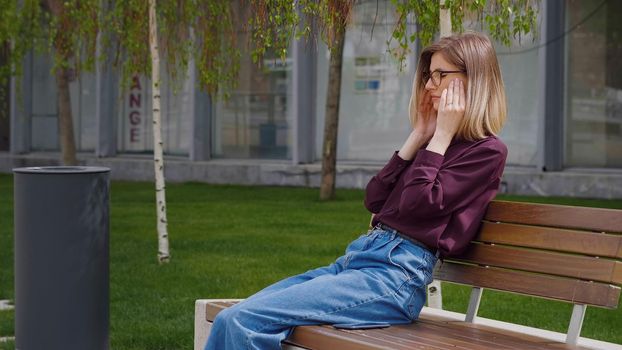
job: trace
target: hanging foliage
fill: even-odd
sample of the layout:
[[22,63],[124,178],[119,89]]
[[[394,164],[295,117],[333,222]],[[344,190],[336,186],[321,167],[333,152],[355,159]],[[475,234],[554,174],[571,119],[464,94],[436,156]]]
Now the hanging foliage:
[[341,31],[345,31],[354,5],[356,0],[301,0],[297,1],[285,0],[249,0],[252,10],[252,14],[248,21],[252,36],[252,54],[254,62],[260,62],[268,49],[274,51],[283,59],[285,59],[289,45],[292,39],[310,38],[315,40],[318,35],[331,51],[337,43],[336,39]]
[[34,48],[41,53],[47,46],[48,33],[44,30],[42,24],[50,18],[41,7],[39,0],[25,0],[21,1],[9,0],[0,0],[0,44],[9,46],[9,52],[6,64],[0,67],[0,82],[3,83],[11,76],[18,76],[22,74],[22,67],[23,59],[30,50]]
[[100,21],[98,14],[100,0],[47,0],[46,4],[50,14],[48,27],[50,38],[49,42],[50,51],[54,53],[54,69],[74,69],[77,75],[83,69],[93,71],[96,54],[96,44]]
[[[181,0],[177,1],[158,1],[156,6],[158,26],[159,51],[166,65],[166,71],[174,82],[178,82],[184,79],[191,59],[195,60],[200,86],[207,91],[214,94],[219,88],[228,90],[234,85],[236,72],[239,66],[239,53],[235,45],[235,34],[231,11],[231,2],[227,0]],[[129,84],[134,74],[151,75],[151,65],[149,57],[148,8],[148,2],[141,0],[115,1],[105,20],[107,31],[103,33],[105,37],[103,41],[105,47],[115,53],[115,64],[120,67],[124,83]]]
[[[445,6],[450,10],[453,32],[463,32],[463,19],[468,18],[475,18],[482,24],[481,31],[485,24],[490,35],[504,45],[510,46],[512,38],[516,38],[520,41],[523,35],[537,32],[537,9],[541,0],[445,0]],[[408,54],[412,52],[410,48],[417,38],[421,41],[424,46],[431,43],[439,29],[439,18],[440,4],[439,0],[391,0],[396,9],[397,21],[388,44],[394,39],[397,43],[397,47],[390,47],[390,51],[399,62],[403,62]],[[409,19],[415,19],[417,26],[417,31],[413,33],[408,33],[407,24]]]
[[252,54],[253,59],[256,63],[265,56],[266,50],[270,49],[283,59],[285,59],[291,39],[297,34],[297,27],[300,19],[295,2],[290,0],[249,0],[252,14],[248,20],[248,26],[252,34],[253,49]]

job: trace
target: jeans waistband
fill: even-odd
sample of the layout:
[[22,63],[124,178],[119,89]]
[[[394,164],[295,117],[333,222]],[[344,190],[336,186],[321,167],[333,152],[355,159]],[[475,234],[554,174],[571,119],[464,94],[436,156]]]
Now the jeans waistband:
[[433,254],[436,255],[436,249],[433,249],[428,246],[424,243],[412,237],[406,235],[393,228],[390,227],[380,222],[375,227],[386,231],[393,231],[399,236],[403,239],[409,241],[414,244],[426,249],[427,250]]

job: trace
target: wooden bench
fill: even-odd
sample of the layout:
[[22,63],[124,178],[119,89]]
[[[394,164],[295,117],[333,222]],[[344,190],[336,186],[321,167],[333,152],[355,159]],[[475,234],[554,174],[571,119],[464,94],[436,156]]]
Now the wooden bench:
[[[439,280],[473,286],[467,312],[463,314],[425,307],[417,321],[409,325],[392,326],[384,329],[360,330],[337,330],[330,326],[311,326],[297,327],[284,345],[284,349],[536,349],[622,349],[622,345],[598,341],[579,337],[587,305],[613,309],[617,308],[622,284],[622,210],[603,209],[500,201],[493,201],[489,206],[476,239],[464,255],[439,262],[435,269],[435,278]],[[560,333],[477,317],[478,308],[484,288],[570,302],[574,304],[567,334]],[[230,305],[233,301],[213,300],[197,300],[195,307],[195,349],[201,349],[209,331],[210,323],[219,311]],[[621,330],[622,325],[610,325]]]

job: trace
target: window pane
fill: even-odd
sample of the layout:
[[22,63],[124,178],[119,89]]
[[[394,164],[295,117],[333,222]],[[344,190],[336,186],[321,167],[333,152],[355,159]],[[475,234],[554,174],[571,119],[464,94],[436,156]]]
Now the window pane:
[[543,80],[539,80],[541,75],[539,57],[545,53],[541,50],[529,50],[539,45],[539,41],[533,42],[531,37],[523,37],[520,45],[516,39],[512,41],[512,46],[509,48],[500,44],[495,44],[505,88],[508,113],[506,123],[499,136],[508,147],[508,157],[506,163],[510,165],[533,166],[537,165],[539,153],[538,136],[542,112]]
[[237,23],[236,42],[241,53],[240,64],[236,87],[229,94],[229,98],[219,97],[214,106],[212,141],[212,156],[227,158],[256,158],[291,159],[292,127],[291,111],[292,93],[292,70],[291,47],[285,62],[271,52],[267,52],[260,67],[252,61],[247,45],[250,33],[245,29],[250,7],[236,0],[233,10]]
[[161,76],[163,81],[162,104],[164,113],[162,115],[162,135],[164,142],[164,150],[165,154],[176,155],[188,155],[190,147],[192,120],[192,114],[194,113],[193,100],[194,87],[193,80],[187,78],[177,82],[172,81],[166,73]]
[[566,139],[565,166],[622,168],[622,72],[619,59],[622,55],[622,23],[618,17],[622,10],[622,2],[611,0],[599,8],[600,2],[580,0],[567,0],[567,28],[583,21],[585,21],[567,36],[568,61],[566,82],[567,86]]
[[76,147],[81,151],[92,151],[95,149],[97,137],[96,108],[96,98],[95,91],[96,79],[95,74],[83,71],[80,76],[78,86],[80,95],[76,94],[72,95],[72,99],[77,95],[79,108],[73,109],[79,111],[78,113],[74,112],[74,129],[76,133]]
[[237,87],[231,92],[228,99],[221,97],[216,103],[214,116],[213,157],[238,158],[260,158],[287,159],[291,158],[291,119],[289,114],[291,99],[291,57],[284,62],[277,58],[270,58],[269,53],[264,60],[264,67],[260,68],[252,62],[249,55],[242,54],[247,58],[242,58]]
[[31,142],[31,150],[35,151],[44,150],[59,150],[58,119],[57,96],[57,90],[55,76],[50,72],[53,64],[52,57],[48,55],[34,55],[33,59],[32,94],[32,119]]
[[[536,166],[542,149],[538,144],[542,115],[544,88],[540,60],[545,51],[538,48],[545,24],[540,16],[536,22],[538,34],[534,38],[533,34],[517,36],[511,36],[509,46],[496,42],[487,29],[488,25],[482,19],[481,22],[475,14],[464,20],[464,28],[486,33],[493,42],[501,70],[506,95],[507,111],[507,120],[499,136],[508,147],[507,165]],[[544,4],[541,3],[538,14],[542,14],[544,10]]]
[[[414,67],[408,57],[403,71],[399,72],[398,65],[387,51],[387,41],[390,37],[396,22],[394,8],[389,1],[363,1],[355,5],[351,24],[346,33],[343,56],[337,158],[341,160],[386,161],[397,148],[405,141],[411,130],[408,111]],[[317,73],[318,77],[317,102],[316,157],[321,160],[328,77],[329,58],[326,47],[323,43],[319,48]]]

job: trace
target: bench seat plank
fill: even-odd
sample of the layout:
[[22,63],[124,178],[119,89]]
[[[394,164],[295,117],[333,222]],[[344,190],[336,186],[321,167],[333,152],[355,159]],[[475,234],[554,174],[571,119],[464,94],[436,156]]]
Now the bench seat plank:
[[437,321],[427,320],[424,316],[411,325],[405,326],[396,326],[396,328],[402,328],[405,335],[409,333],[421,334],[426,338],[430,336],[441,336],[453,340],[454,342],[459,341],[461,345],[469,349],[479,346],[486,349],[521,349],[528,350],[549,349],[550,340],[548,340],[507,331],[493,330],[489,328],[462,322],[458,323],[454,321]]
[[455,259],[447,258],[451,260],[459,260],[481,265],[500,267],[570,277],[590,281],[596,281],[617,284],[622,284],[622,262],[609,259],[597,259],[585,256],[564,254],[554,252],[488,244],[476,244],[472,243],[464,254]]
[[597,232],[622,233],[622,215],[620,210],[545,204],[526,203],[494,200],[489,205],[485,216],[485,220],[496,222],[515,223],[552,227],[587,230]]
[[594,282],[590,282],[547,275],[536,274],[497,268],[458,264],[446,261],[436,267],[433,278],[450,282],[519,293],[572,302],[609,308],[617,308],[620,293],[620,287],[614,285]]
[[495,243],[559,251],[620,259],[622,258],[622,235],[616,234],[607,234],[565,229],[533,226],[516,224],[492,222],[484,221],[481,226],[480,231],[476,239],[478,241],[489,243]]
[[343,330],[338,330],[330,326],[301,326],[295,328],[293,332],[286,342],[295,345],[310,349],[329,349],[352,350],[368,349],[371,350],[380,350],[393,349],[398,350],[421,349],[444,349],[443,347],[413,343],[412,341],[394,341],[371,336],[371,329],[366,332]]
[[[370,350],[390,349],[395,350],[422,349],[489,350],[518,349],[527,350],[562,349],[585,349],[525,334],[495,328],[483,325],[465,323],[435,315],[422,315],[421,319],[409,325],[398,325],[382,329],[358,330],[337,330],[330,326],[305,326],[297,327],[286,343],[311,349]],[[212,302],[208,304],[205,316],[209,322],[223,309],[233,304],[233,302]]]
[[378,330],[373,333],[390,333],[395,337],[411,340],[419,344],[437,344],[444,349],[497,349],[501,350],[506,349],[515,349],[519,347],[526,350],[532,350],[545,349],[537,343],[534,344],[526,343],[523,340],[519,341],[506,335],[498,334],[494,334],[480,329],[459,327],[451,328],[446,322],[426,320],[423,318],[409,325],[404,325],[394,326],[386,330]]

